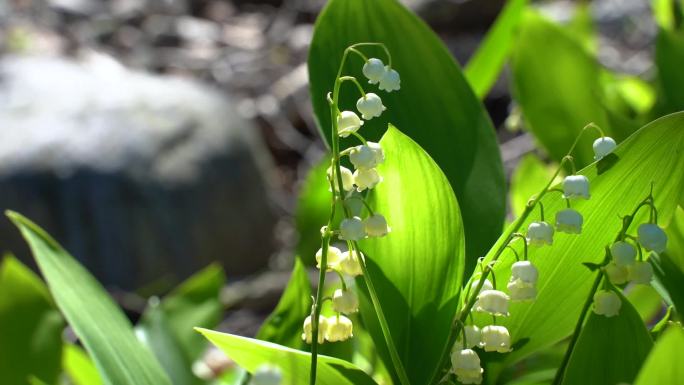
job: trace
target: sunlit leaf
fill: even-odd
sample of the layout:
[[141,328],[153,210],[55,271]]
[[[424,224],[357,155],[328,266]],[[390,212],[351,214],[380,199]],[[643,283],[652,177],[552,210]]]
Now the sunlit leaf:
[[681,346],[684,346],[684,332],[680,326],[670,326],[658,340],[640,371],[634,384],[635,385],[672,384],[679,384],[684,376],[684,351]]
[[64,347],[63,362],[63,367],[71,382],[75,385],[101,385],[102,381],[100,376],[90,357],[78,346],[71,344],[66,344]]
[[513,214],[517,217],[522,213],[529,200],[542,189],[553,175],[554,170],[543,162],[535,154],[528,154],[521,159],[511,178],[510,195],[510,203]]

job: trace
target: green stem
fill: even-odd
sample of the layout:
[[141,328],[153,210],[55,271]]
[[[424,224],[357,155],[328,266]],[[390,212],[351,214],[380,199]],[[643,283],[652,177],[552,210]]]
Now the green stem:
[[[318,337],[319,331],[319,319],[322,306],[322,303],[327,265],[327,255],[331,233],[329,227],[333,221],[329,220],[329,224],[322,237],[322,251],[318,284],[316,297],[313,305],[312,314],[312,336],[311,359],[310,382],[311,385],[315,385],[317,372]],[[332,210],[334,211],[334,206]]]
[[340,78],[340,82],[349,81],[353,82],[356,86],[363,98],[365,99],[366,95],[365,91],[364,90],[356,78],[352,76],[344,76]]

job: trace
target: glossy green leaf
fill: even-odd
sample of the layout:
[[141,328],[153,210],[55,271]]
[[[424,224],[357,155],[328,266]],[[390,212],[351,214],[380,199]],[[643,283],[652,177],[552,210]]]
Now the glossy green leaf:
[[[450,325],[457,307],[457,299],[463,270],[464,252],[463,234],[458,203],[446,178],[437,165],[415,142],[391,125],[380,143],[386,154],[386,162],[377,168],[384,179],[369,195],[370,206],[386,217],[392,232],[385,237],[367,239],[360,244],[367,257],[370,273],[397,349],[412,385],[426,384],[431,380],[446,343]],[[373,322],[376,313],[367,301],[362,301],[361,313],[379,349],[384,346],[382,335]],[[387,368],[393,368],[391,361],[384,359]]]
[[483,99],[496,81],[508,55],[510,49],[513,42],[514,30],[518,27],[528,0],[509,0],[484,38],[481,44],[464,69],[464,73],[470,85],[479,98]]
[[[311,357],[309,353],[268,342],[205,329],[196,329],[203,335],[239,365],[248,371],[253,372],[264,364],[271,364],[279,367],[283,375],[283,385],[300,385],[309,383],[309,374]],[[366,373],[350,363],[336,358],[319,355],[318,362],[317,385],[377,385]]]
[[[608,134],[612,134],[607,116],[602,104],[602,91],[600,85],[601,70],[597,61],[584,50],[580,42],[558,26],[533,12],[527,12],[523,20],[515,49],[511,56],[511,66],[513,74],[513,95],[521,108],[528,128],[548,152],[554,160],[559,161],[569,149],[581,129],[589,122],[597,123]],[[575,157],[578,168],[593,162],[592,141],[596,138],[588,135],[580,141]]]
[[626,298],[620,295],[622,302],[619,314],[610,318],[590,312],[587,320],[583,327],[576,345],[571,354],[562,385],[600,385],[624,383],[632,383],[652,347],[653,342],[639,314]]
[[658,340],[655,345],[638,375],[634,385],[640,385],[667,384],[669,385],[680,384],[684,376],[684,367],[681,362],[684,362],[684,330],[679,326],[670,326]]
[[77,346],[72,344],[67,344],[64,346],[63,363],[63,367],[70,380],[73,385],[102,385],[102,380],[95,366],[87,353]]
[[[367,84],[361,72],[363,61],[355,56],[351,56],[344,73],[356,76],[368,91],[377,92],[387,109],[382,115],[367,122],[360,133],[370,140],[377,141],[391,122],[416,142],[434,159],[448,179],[460,203],[465,227],[467,252],[466,271],[472,269],[477,258],[485,254],[502,230],[505,211],[505,187],[499,151],[491,122],[482,105],[474,94],[454,60],[442,42],[424,23],[395,0],[330,0],[317,20],[309,56],[309,74],[313,106],[324,140],[329,140],[331,127],[329,106],[326,97],[334,82],[344,49],[351,44],[361,42],[383,42],[392,54],[392,66],[401,74],[401,90],[390,93],[377,90],[376,86]],[[358,90],[346,83],[340,94],[341,108],[353,110],[358,96]],[[363,52],[386,60],[382,50],[366,48]],[[354,141],[350,140],[341,143],[343,149]]]
[[[512,303],[510,317],[500,318],[500,322],[509,328],[514,343],[518,343],[520,347],[504,357],[501,366],[509,365],[535,351],[559,341],[569,335],[573,329],[592,283],[593,274],[584,266],[583,262],[600,263],[604,257],[604,247],[613,241],[622,225],[619,217],[631,213],[638,203],[648,195],[651,183],[654,183],[654,195],[660,223],[667,223],[673,215],[679,197],[684,185],[684,159],[681,155],[684,151],[684,113],[677,113],[659,119],[645,126],[621,144],[613,154],[579,172],[589,178],[591,186],[591,199],[586,201],[575,201],[572,206],[584,216],[582,235],[556,233],[552,247],[530,248],[530,258],[539,270],[538,297],[533,303]],[[554,214],[566,204],[558,193],[549,193],[542,200],[548,221],[554,223]],[[506,251],[495,269],[497,281],[505,285],[510,275],[510,265],[514,260],[513,252]],[[629,232],[634,235],[637,225],[647,219],[647,211],[641,210]],[[539,212],[535,211],[520,228],[524,231],[531,220],[539,220]]]
[[46,383],[54,383],[59,375],[62,350],[62,331],[65,325],[50,296],[43,282],[27,267],[12,256],[8,255],[3,258],[0,268],[0,377],[3,383],[20,385],[28,383],[28,376],[32,375]]
[[18,213],[8,211],[7,215],[19,229],[30,247],[57,305],[93,359],[106,384],[155,385],[171,385],[170,381],[152,354],[136,339],[129,321],[94,277],[42,229]]
[[511,208],[514,216],[518,217],[523,211],[528,201],[542,189],[553,175],[554,171],[551,166],[547,165],[534,154],[526,154],[520,161],[511,178],[510,192],[509,195]]

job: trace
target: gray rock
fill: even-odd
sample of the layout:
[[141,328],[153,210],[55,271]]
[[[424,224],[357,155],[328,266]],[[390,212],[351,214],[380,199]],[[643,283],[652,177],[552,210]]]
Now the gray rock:
[[[106,284],[132,288],[158,280],[177,281],[213,260],[222,261],[229,275],[245,274],[263,268],[274,249],[273,231],[276,215],[269,193],[267,174],[271,168],[269,157],[253,127],[240,118],[226,98],[211,89],[186,80],[156,76],[129,71],[110,58],[91,54],[88,60],[76,62],[50,58],[6,57],[0,64],[0,208],[17,210],[42,225]],[[26,259],[28,251],[8,221],[0,220],[0,248],[13,251]]]

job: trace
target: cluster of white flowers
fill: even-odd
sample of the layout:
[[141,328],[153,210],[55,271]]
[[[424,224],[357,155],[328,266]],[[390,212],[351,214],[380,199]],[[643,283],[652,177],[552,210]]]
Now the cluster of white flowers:
[[[327,340],[330,342],[344,341],[352,337],[353,337],[353,324],[347,317],[339,314],[330,317],[320,316],[319,315],[318,332],[317,342],[320,344]],[[313,328],[311,315],[304,320],[302,339],[307,343],[311,344],[313,337]]]

